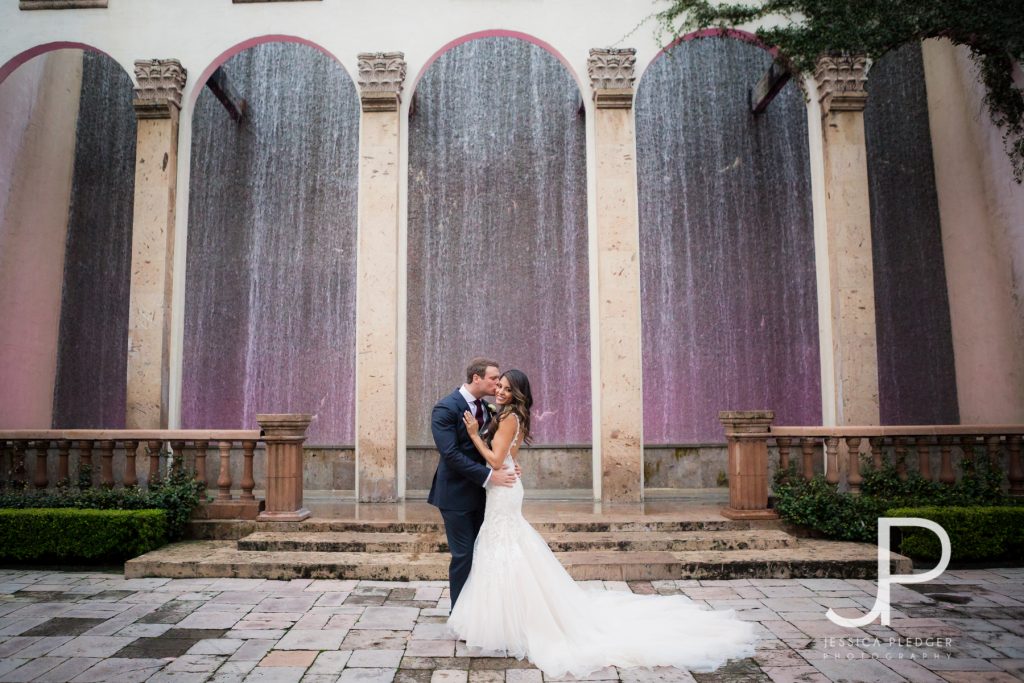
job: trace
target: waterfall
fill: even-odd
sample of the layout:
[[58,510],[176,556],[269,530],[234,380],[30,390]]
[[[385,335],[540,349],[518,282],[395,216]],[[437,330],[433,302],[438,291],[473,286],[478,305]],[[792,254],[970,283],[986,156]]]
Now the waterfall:
[[767,70],[772,57],[760,48],[735,39],[706,38],[684,42],[656,60],[643,75],[635,98],[640,219],[644,421],[645,443],[703,443],[724,441],[718,414],[719,410],[773,409],[779,424],[819,424],[821,419],[820,375],[812,210],[806,112],[802,93],[793,82],[786,85],[763,115],[752,115],[747,92]]
[[313,48],[293,43],[265,43],[239,53],[222,66],[231,90],[248,105],[241,124],[236,123],[207,87],[197,99],[193,122],[185,310],[182,422],[184,428],[254,428],[256,413],[298,412],[315,414],[307,442],[316,445],[351,445],[354,440],[355,278],[357,203],[359,99],[349,74],[333,58]]
[[533,43],[510,37],[485,37],[460,44],[437,58],[417,84],[409,131],[408,366],[408,444],[430,444],[429,417],[432,404],[461,384],[466,361],[477,355],[493,357],[504,368],[518,367],[530,377],[534,400],[533,431],[537,444],[591,443],[591,407],[585,127],[577,82],[556,57]]

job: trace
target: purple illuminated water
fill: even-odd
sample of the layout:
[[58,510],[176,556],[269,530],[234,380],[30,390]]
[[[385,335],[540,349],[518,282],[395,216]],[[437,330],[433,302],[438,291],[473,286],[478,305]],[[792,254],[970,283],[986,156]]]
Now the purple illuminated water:
[[435,401],[461,384],[466,361],[477,355],[493,356],[504,368],[519,367],[530,377],[534,399],[534,441],[546,444],[589,443],[591,439],[590,356],[586,210],[585,120],[579,115],[580,95],[575,79],[553,55],[530,42],[508,37],[487,37],[460,44],[437,58],[416,86],[415,111],[409,122],[408,373],[408,444],[430,444],[429,413]]
[[762,115],[755,117],[749,110],[748,91],[766,71],[772,58],[757,46],[732,39],[707,38],[683,43],[655,61],[642,76],[635,99],[640,212],[644,422],[644,441],[651,444],[724,442],[718,411],[772,408],[778,424],[821,424],[821,401],[811,192],[805,104],[801,92],[791,81]]
[[921,45],[908,45],[884,56],[873,64],[869,76],[865,128],[870,193],[879,373],[879,399],[882,424],[957,424],[959,420],[951,328],[933,163]]
[[193,126],[185,314],[182,422],[185,428],[253,428],[257,412],[313,412],[308,444],[351,445],[354,431],[355,253],[359,102],[353,82],[338,62],[311,47],[291,43],[266,43],[241,52],[223,65],[232,90],[249,104],[242,125],[237,125],[207,87],[198,95]]
[[132,79],[111,57],[85,50],[69,213],[53,411],[53,428],[124,428],[125,420],[128,326],[136,133],[136,119],[132,105],[133,89]]

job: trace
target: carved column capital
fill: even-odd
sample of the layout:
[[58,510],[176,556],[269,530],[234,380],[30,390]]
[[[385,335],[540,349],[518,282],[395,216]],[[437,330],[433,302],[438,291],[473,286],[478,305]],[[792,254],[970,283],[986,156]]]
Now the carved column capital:
[[133,104],[138,118],[169,118],[181,108],[182,94],[188,73],[178,60],[172,59],[152,59],[135,61],[135,72],[137,83]]
[[814,74],[817,82],[823,116],[832,111],[864,111],[868,94],[866,90],[867,76],[867,58],[863,55],[830,55],[819,58]]
[[592,48],[589,53],[588,68],[596,108],[616,108],[631,109],[633,100],[633,90],[636,50],[632,48]]
[[358,80],[363,112],[382,112],[397,111],[406,73],[406,64],[403,52],[380,52],[378,53],[359,53],[358,58]]

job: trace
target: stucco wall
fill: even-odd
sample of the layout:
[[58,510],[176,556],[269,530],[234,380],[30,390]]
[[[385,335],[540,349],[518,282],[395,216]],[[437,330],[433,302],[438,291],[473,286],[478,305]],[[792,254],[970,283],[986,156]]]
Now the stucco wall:
[[51,422],[69,201],[75,150],[75,136],[81,80],[82,54],[80,50],[62,50],[34,58],[0,84],[0,234],[0,428],[51,428]]
[[923,48],[934,161],[950,306],[960,416],[963,423],[1024,423],[1024,187],[1013,180],[1011,164],[1004,149],[1000,130],[993,126],[983,100],[985,92],[966,48],[953,46],[949,41],[927,41]]

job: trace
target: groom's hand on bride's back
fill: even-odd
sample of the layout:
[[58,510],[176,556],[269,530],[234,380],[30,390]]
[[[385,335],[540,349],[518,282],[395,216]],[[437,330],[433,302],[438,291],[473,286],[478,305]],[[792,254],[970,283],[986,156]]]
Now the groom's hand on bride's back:
[[509,487],[513,486],[518,478],[518,475],[515,471],[504,469],[494,470],[492,473],[488,484],[496,486]]

